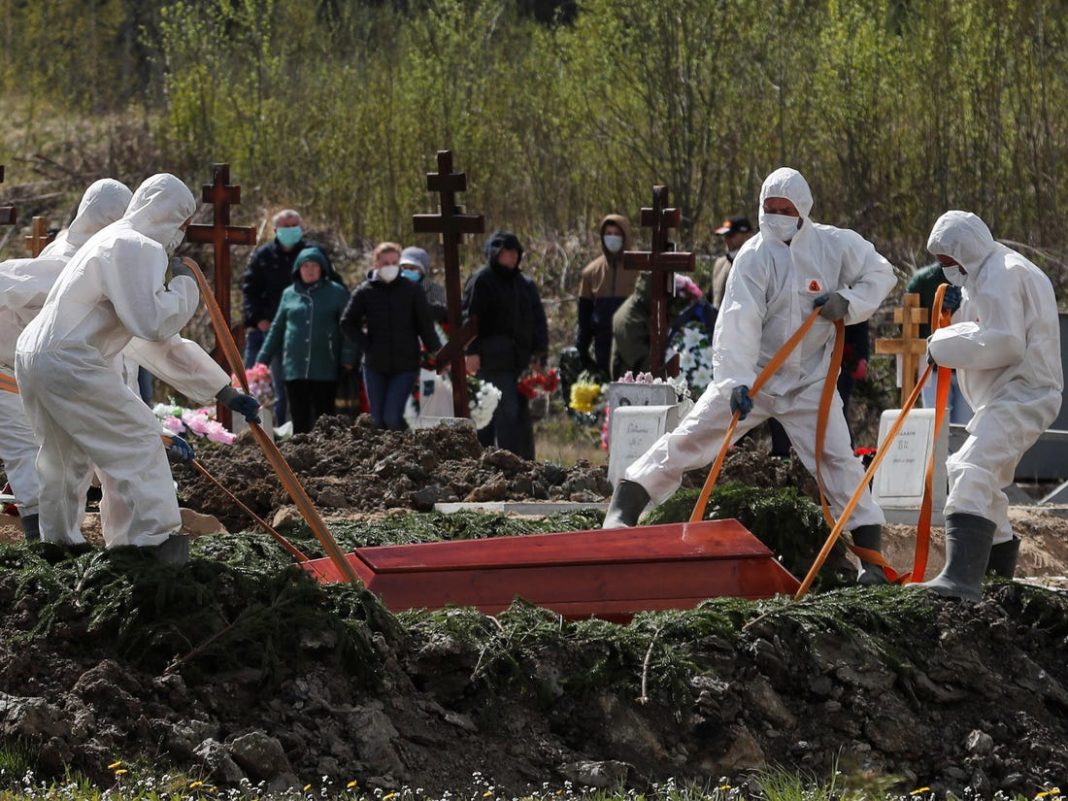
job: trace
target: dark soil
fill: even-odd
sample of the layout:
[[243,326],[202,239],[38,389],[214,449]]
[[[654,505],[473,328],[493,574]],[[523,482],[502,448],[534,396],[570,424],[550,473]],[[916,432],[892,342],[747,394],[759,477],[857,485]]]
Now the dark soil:
[[902,589],[834,591],[795,604],[717,599],[693,611],[643,615],[627,627],[598,622],[562,623],[555,615],[520,605],[494,620],[468,610],[390,616],[360,588],[316,585],[297,571],[254,556],[273,547],[259,534],[198,541],[196,554],[213,554],[177,571],[123,550],[59,560],[63,552],[38,546],[0,546],[0,744],[17,747],[44,774],[59,774],[68,766],[106,784],[114,759],[159,772],[176,770],[232,785],[246,778],[278,788],[329,778],[342,785],[423,787],[432,794],[466,787],[477,769],[507,795],[544,782],[618,780],[637,787],[669,777],[706,782],[773,763],[826,778],[837,758],[839,770],[898,777],[902,790],[924,785],[959,793],[967,784],[987,796],[1000,789],[1029,795],[1068,772],[1068,597],[1012,583],[991,586],[981,604],[965,605]]
[[[371,511],[398,507],[427,511],[437,502],[523,500],[601,501],[612,493],[604,467],[582,462],[568,469],[549,463],[529,462],[497,448],[482,449],[472,429],[452,428],[398,432],[380,431],[365,414],[355,420],[342,416],[320,418],[312,432],[296,436],[281,445],[282,453],[317,505],[324,510]],[[231,448],[206,450],[200,460],[220,481],[262,517],[290,502],[255,441],[246,433]],[[248,522],[230,499],[189,469],[175,468],[183,505],[215,515],[230,528],[241,528]]]

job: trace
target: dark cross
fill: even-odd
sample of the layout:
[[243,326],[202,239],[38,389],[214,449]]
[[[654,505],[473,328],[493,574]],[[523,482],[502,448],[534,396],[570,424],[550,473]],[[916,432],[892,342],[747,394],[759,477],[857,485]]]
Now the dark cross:
[[[214,289],[216,298],[225,318],[227,326],[231,327],[231,279],[230,246],[235,245],[253,246],[256,242],[256,228],[249,226],[234,226],[230,224],[230,206],[240,204],[240,186],[230,184],[229,165],[224,163],[212,165],[213,183],[203,186],[202,201],[213,205],[213,224],[190,224],[185,238],[191,243],[213,243],[214,267]],[[230,410],[220,404],[217,410],[217,417],[227,428],[231,428],[232,418]],[[220,345],[217,340],[212,355],[224,369],[228,369],[228,363]]]
[[46,246],[55,239],[55,233],[49,234],[47,218],[39,216],[32,217],[31,234],[23,237],[32,258],[39,256]]
[[[0,225],[15,225],[17,222],[17,209],[13,206],[0,206]],[[4,166],[0,164],[0,183],[4,182]]]
[[695,268],[695,254],[687,252],[674,252],[672,243],[668,239],[668,231],[681,225],[681,210],[668,207],[669,197],[668,186],[654,186],[652,208],[642,208],[640,212],[640,226],[652,230],[651,251],[626,251],[623,255],[623,265],[625,269],[650,271],[651,290],[650,329],[650,371],[654,376],[663,377],[664,367],[663,360],[668,321],[667,303],[674,272],[692,272]]
[[427,191],[440,193],[440,214],[418,214],[413,216],[415,233],[440,233],[443,244],[449,332],[449,341],[436,355],[436,364],[450,363],[455,417],[469,417],[464,349],[477,334],[477,320],[472,318],[462,325],[461,304],[462,289],[461,284],[459,247],[465,234],[476,234],[484,232],[484,218],[480,215],[463,214],[455,199],[455,193],[467,190],[466,173],[453,173],[452,151],[444,150],[437,153],[438,173],[427,173]]

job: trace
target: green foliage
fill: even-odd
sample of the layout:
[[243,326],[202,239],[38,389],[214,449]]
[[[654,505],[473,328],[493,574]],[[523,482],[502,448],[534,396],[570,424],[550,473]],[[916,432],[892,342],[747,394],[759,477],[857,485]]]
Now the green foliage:
[[[1059,200],[1068,190],[1068,162],[1059,156],[1068,138],[1068,17],[1057,0],[943,0],[927,4],[890,0],[781,0],[770,7],[757,1],[681,0],[668,4],[629,0],[584,0],[566,24],[541,24],[524,12],[531,4],[486,0],[428,0],[418,3],[282,3],[275,0],[174,0],[28,3],[0,0],[0,86],[29,105],[18,150],[34,154],[40,121],[68,112],[121,113],[139,102],[171,166],[198,183],[209,160],[228,160],[250,196],[301,207],[349,240],[411,237],[410,214],[435,208],[422,179],[437,148],[452,147],[471,181],[464,203],[486,214],[491,226],[507,225],[535,238],[591,228],[606,210],[634,213],[654,182],[667,182],[684,214],[683,243],[714,247],[713,227],[727,214],[752,210],[762,177],[783,162],[801,167],[813,184],[818,220],[851,226],[886,243],[908,264],[927,260],[922,246],[934,218],[948,207],[975,209],[1003,238],[1024,243],[1041,262],[1065,244]],[[567,254],[548,248],[530,262],[552,265],[552,277],[574,288],[578,275]],[[478,263],[477,243],[469,244],[468,264]]]
[[179,670],[188,678],[243,668],[259,671],[265,680],[281,678],[300,665],[308,642],[328,641],[340,661],[357,676],[373,681],[379,660],[371,639],[375,631],[398,635],[395,622],[374,596],[359,586],[321,586],[300,569],[258,565],[241,567],[197,558],[180,571],[132,547],[87,554],[51,565],[42,560],[22,566],[16,595],[29,605],[39,605],[36,625],[31,634],[76,639],[88,637],[132,663],[150,670]]
[[[774,490],[729,483],[718,485],[713,491],[705,511],[705,519],[736,519],[767,546],[794,576],[804,577],[830,532],[818,506],[793,488]],[[679,491],[663,504],[649,512],[642,520],[643,525],[688,521],[700,493],[697,489]],[[833,566],[822,571],[815,586],[822,589],[853,582],[851,572],[843,566],[844,547],[839,541],[828,563]]]

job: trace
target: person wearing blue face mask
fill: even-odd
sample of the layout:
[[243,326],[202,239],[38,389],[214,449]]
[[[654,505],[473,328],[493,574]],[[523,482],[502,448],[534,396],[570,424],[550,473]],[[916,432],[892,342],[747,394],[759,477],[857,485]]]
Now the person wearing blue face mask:
[[[272,220],[275,235],[272,241],[257,248],[250,259],[242,279],[243,301],[243,321],[246,329],[245,366],[250,367],[255,363],[279,306],[283,293],[291,285],[294,263],[299,253],[307,247],[317,247],[325,258],[324,275],[330,280],[344,286],[325,253],[325,249],[304,237],[301,215],[294,209],[285,209],[275,214]],[[278,425],[286,421],[288,411],[281,353],[278,352],[270,365],[275,393],[274,419]]]
[[426,250],[419,247],[409,246],[402,251],[399,265],[401,269],[401,277],[419,285],[423,290],[429,304],[434,321],[444,325],[447,321],[447,297],[444,287],[440,284],[430,280],[430,257]]

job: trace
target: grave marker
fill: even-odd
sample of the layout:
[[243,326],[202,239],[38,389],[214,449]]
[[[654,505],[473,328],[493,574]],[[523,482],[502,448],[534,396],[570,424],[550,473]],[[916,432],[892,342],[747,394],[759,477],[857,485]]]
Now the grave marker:
[[31,234],[24,236],[24,240],[31,258],[36,258],[43,251],[45,247],[55,239],[56,233],[49,233],[47,217],[39,216],[33,216],[31,226]]
[[[943,511],[948,490],[946,464],[949,442],[949,426],[943,425],[936,443],[934,439],[935,409],[912,409],[898,435],[889,445],[890,451],[875,474],[872,487],[872,496],[886,514],[888,522],[914,525],[922,503],[926,473],[933,448],[936,457],[932,499],[932,523],[940,526],[943,522]],[[900,410],[886,410],[881,415],[878,441],[882,442],[900,414]]]
[[[240,186],[230,184],[229,164],[219,163],[212,166],[213,182],[203,186],[202,201],[213,205],[213,220],[211,224],[189,224],[186,239],[193,243],[209,243],[213,244],[214,270],[214,292],[227,326],[234,331],[231,321],[231,276],[230,249],[231,245],[253,246],[256,242],[256,228],[249,226],[234,226],[230,224],[230,206],[240,204]],[[232,428],[232,415],[230,409],[219,403],[217,410],[217,419],[228,428]],[[222,367],[229,372],[229,366],[218,340],[211,354]]]
[[413,214],[413,226],[416,233],[440,233],[443,246],[449,332],[449,341],[436,355],[437,364],[449,362],[453,392],[453,412],[456,417],[469,417],[464,349],[477,333],[477,319],[471,318],[465,325],[462,321],[462,295],[459,248],[465,234],[484,233],[484,219],[481,215],[463,214],[461,208],[456,202],[455,194],[467,190],[466,173],[453,173],[452,151],[444,150],[437,153],[438,173],[427,173],[427,190],[439,193],[439,214]]
[[620,406],[610,417],[611,442],[608,477],[611,484],[616,486],[629,466],[646,453],[649,449],[662,435],[676,428],[680,420],[678,405],[673,403],[669,405],[647,406]]
[[927,349],[926,338],[919,335],[919,325],[929,323],[930,311],[920,305],[921,301],[919,294],[909,293],[903,296],[902,307],[894,309],[894,322],[902,326],[902,335],[900,339],[877,339],[875,343],[875,353],[883,355],[894,355],[899,356],[901,397],[900,402],[903,406],[914,388],[918,376],[920,359],[924,357]]
[[681,209],[668,207],[670,190],[665,185],[656,185],[653,191],[653,206],[640,209],[640,226],[651,229],[651,246],[649,251],[625,251],[623,255],[624,269],[650,272],[651,289],[650,328],[650,372],[656,377],[664,377],[664,354],[667,332],[667,300],[673,285],[673,272],[693,272],[695,268],[695,254],[687,252],[674,252],[674,246],[668,239],[668,230],[681,226]]
[[[17,222],[17,211],[15,206],[0,206],[0,225],[15,225]],[[4,183],[4,166],[0,164],[0,183]]]

